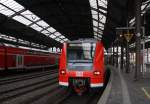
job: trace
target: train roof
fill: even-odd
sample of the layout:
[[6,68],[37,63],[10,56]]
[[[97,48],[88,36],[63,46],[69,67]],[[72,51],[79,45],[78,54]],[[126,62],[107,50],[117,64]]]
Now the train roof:
[[100,40],[98,40],[93,38],[89,38],[87,39],[80,39],[72,41],[68,41],[68,43],[94,43],[98,41],[102,41]]
[[5,47],[8,49],[18,49],[24,51],[26,51],[28,53],[37,54],[35,53],[42,54],[61,54],[59,53],[55,53],[44,50],[35,49],[31,48],[33,49],[26,47],[17,47],[13,45],[0,43],[0,48]]

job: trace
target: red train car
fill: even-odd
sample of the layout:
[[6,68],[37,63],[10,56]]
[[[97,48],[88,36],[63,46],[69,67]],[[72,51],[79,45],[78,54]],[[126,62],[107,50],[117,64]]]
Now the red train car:
[[79,40],[66,43],[63,44],[62,52],[60,57],[59,74],[59,85],[73,88],[76,92],[80,92],[84,90],[84,89],[95,88],[99,88],[104,86],[105,75],[104,60],[104,49],[103,45],[101,41],[88,39],[86,40]]
[[52,53],[48,53],[37,51],[30,50],[26,49],[11,47],[6,46],[2,45],[4,46],[0,46],[0,70],[11,69],[26,69],[37,68],[48,67],[54,65],[58,63],[59,55],[60,54]]

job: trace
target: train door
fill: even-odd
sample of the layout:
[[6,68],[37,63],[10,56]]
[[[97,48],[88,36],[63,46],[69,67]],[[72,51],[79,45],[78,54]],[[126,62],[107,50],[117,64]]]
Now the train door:
[[24,60],[23,62],[24,58],[23,55],[17,55],[16,58],[16,67],[19,68],[23,68],[24,64]]

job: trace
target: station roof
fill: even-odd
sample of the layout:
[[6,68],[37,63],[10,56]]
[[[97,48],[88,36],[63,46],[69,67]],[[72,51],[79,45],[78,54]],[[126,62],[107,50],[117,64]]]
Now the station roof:
[[[14,37],[21,40],[28,41],[27,44],[31,45],[30,41],[31,42],[45,48],[53,46],[59,46],[65,41],[71,40],[75,40],[81,38],[94,38],[98,39],[102,38],[102,42],[103,41],[106,48],[110,47],[113,41],[115,40],[116,36],[115,27],[122,27],[127,25],[127,19],[129,19],[131,25],[134,25],[135,21],[134,14],[134,6],[135,0],[0,0],[0,24],[1,22],[0,29],[1,27],[0,33],[2,34],[0,38],[4,35],[9,36],[12,38]],[[150,0],[142,0],[142,5],[141,9],[143,14],[149,9],[150,5],[149,6]]]
[[[50,45],[46,44],[45,43],[46,39],[44,39],[40,37],[45,37],[53,42],[51,42],[48,44],[52,45],[51,43],[54,45],[58,45],[65,41],[71,40],[75,40],[81,38],[101,38],[102,32],[104,28],[104,26],[106,18],[107,1],[105,0],[82,0],[84,1],[78,0],[14,0],[0,0],[0,13],[4,15],[3,17],[8,19],[2,20],[2,21],[5,25],[5,27],[2,24],[1,27],[4,28],[2,32],[1,33],[19,38],[34,42],[40,44],[48,46]],[[14,26],[12,30],[12,26],[13,25],[17,24],[17,23],[22,27],[21,29]],[[6,29],[8,32],[11,27],[11,31],[13,31],[13,34],[10,33],[5,31]],[[10,26],[9,21],[13,21]],[[54,42],[51,40],[56,40],[56,43]],[[31,28],[37,31],[34,31],[29,28]],[[41,36],[44,34],[46,36]],[[99,10],[97,9],[102,8]]]

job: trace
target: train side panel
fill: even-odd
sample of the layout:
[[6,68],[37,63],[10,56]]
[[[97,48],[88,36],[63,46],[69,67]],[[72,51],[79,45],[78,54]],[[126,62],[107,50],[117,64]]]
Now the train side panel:
[[47,65],[51,66],[49,65],[55,65],[56,63],[55,55],[54,54],[44,55],[38,55],[30,54],[26,54],[24,57],[24,63],[25,67],[30,67],[34,68],[34,66],[36,67],[49,66]]
[[92,73],[100,73],[97,75],[92,75],[91,80],[91,87],[99,87],[104,85],[104,76],[105,72],[104,69],[105,71],[104,66],[104,48],[102,43],[101,42],[97,42],[96,45],[96,47],[94,59],[94,64],[93,62],[94,66],[93,65],[94,69],[94,72]]
[[68,75],[66,73],[68,72],[66,70],[67,66],[66,68],[66,63],[67,59],[66,61],[66,55],[67,43],[64,43],[63,46],[62,51],[60,56],[59,67],[59,84],[64,86],[68,86],[69,85],[68,80]]
[[0,70],[4,70],[5,64],[5,51],[4,47],[0,46]]
[[15,69],[19,68],[17,64],[17,55],[18,55],[22,54],[23,50],[15,48],[9,47],[7,47],[7,68],[10,69]]
[[0,70],[11,69],[11,70],[14,69],[24,69],[29,68],[27,69],[34,68],[39,68],[47,66],[55,65],[59,62],[57,61],[59,58],[60,54],[56,53],[45,53],[39,52],[39,53],[37,52],[36,54],[36,51],[32,53],[30,52],[29,54],[29,50],[25,49],[17,48],[14,47],[0,46]]

